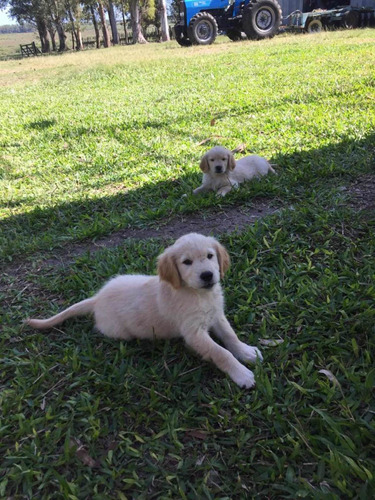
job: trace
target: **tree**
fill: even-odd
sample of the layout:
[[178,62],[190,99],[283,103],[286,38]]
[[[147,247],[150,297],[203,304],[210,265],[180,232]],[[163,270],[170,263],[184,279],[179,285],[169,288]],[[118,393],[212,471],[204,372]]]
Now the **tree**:
[[90,5],[90,11],[92,15],[92,19],[95,32],[96,42],[96,48],[99,49],[100,47],[100,36],[99,27],[97,22],[95,13],[94,9],[92,5]]
[[98,0],[98,10],[101,21],[102,27],[104,46],[106,48],[110,46],[110,40],[108,30],[106,23],[104,9],[102,0]]
[[121,8],[123,23],[125,38],[125,43],[128,44],[128,33],[125,16],[125,4],[124,0],[121,0],[120,4],[119,5]]
[[113,44],[119,44],[119,40],[117,28],[116,21],[114,6],[113,2],[109,0],[108,5],[108,12],[110,23],[112,34],[112,40]]
[[76,50],[82,50],[83,46],[82,40],[82,36],[80,23],[82,11],[81,13],[81,7],[79,1],[71,0],[66,0],[65,5],[69,18],[71,22],[71,27],[76,43]]
[[64,25],[63,20],[66,14],[63,0],[49,0],[49,14],[56,29],[58,35],[59,41],[59,47],[58,51],[61,52],[67,50],[65,29]]
[[133,39],[133,44],[139,43],[143,44],[147,42],[143,34],[141,23],[140,11],[139,4],[139,0],[130,0],[130,10],[131,20]]
[[81,4],[83,5],[83,12],[85,15],[86,21],[90,21],[91,19],[95,32],[96,44],[96,48],[99,49],[100,47],[100,32],[96,8],[97,10],[98,4],[96,0],[81,0]]
[[161,41],[170,41],[169,28],[168,20],[167,15],[166,0],[159,0],[158,13],[159,13],[161,32]]
[[22,23],[27,22],[33,25],[37,29],[41,43],[42,51],[44,53],[50,52],[50,41],[48,35],[48,5],[47,0],[8,0],[8,2],[1,0],[0,7],[4,7],[6,5],[10,5],[10,16],[16,19],[18,23],[22,24]]
[[56,40],[55,37],[56,33],[56,29],[53,22],[52,21],[51,17],[47,22],[47,28],[51,41],[52,45],[52,49],[55,53],[57,50]]

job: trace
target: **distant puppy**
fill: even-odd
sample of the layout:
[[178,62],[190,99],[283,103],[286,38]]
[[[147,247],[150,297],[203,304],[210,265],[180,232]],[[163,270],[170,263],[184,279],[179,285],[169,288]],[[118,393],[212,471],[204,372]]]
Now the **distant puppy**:
[[218,195],[225,196],[233,187],[237,187],[241,183],[252,179],[255,177],[261,177],[271,172],[276,174],[270,163],[265,159],[256,155],[247,156],[236,161],[231,151],[221,146],[216,146],[209,150],[202,158],[200,163],[200,167],[203,172],[203,178],[202,185],[192,192],[196,195],[211,190],[215,191]]
[[[158,276],[124,275],[113,278],[94,296],[73,305],[64,311],[48,319],[28,319],[26,324],[39,329],[50,328],[69,318],[90,313],[94,314],[96,326],[105,336],[127,340],[136,338],[143,339],[183,337],[187,345],[207,360],[211,360],[221,370],[229,375],[235,383],[242,387],[250,388],[255,384],[253,372],[238,361],[255,362],[257,358],[262,360],[261,351],[240,341],[231,327],[224,313],[224,301],[220,281],[229,267],[230,263],[229,255],[223,246],[213,238],[194,233],[190,233],[181,237],[158,257]],[[210,331],[223,342],[225,349],[211,339]]]

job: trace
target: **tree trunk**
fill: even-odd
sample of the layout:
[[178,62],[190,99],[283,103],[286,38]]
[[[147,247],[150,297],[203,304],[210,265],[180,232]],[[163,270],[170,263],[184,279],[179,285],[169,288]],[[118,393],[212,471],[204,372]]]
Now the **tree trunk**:
[[169,26],[167,16],[166,0],[159,0],[158,12],[159,12],[161,31],[161,41],[170,41],[169,28]]
[[140,19],[139,4],[139,0],[130,0],[130,10],[132,29],[133,40],[133,44],[139,43],[143,44],[147,42],[143,34]]
[[77,23],[76,31],[77,43],[77,50],[82,50],[83,48],[82,34],[79,20]]
[[63,15],[61,12],[61,5],[56,0],[52,0],[49,2],[50,12],[50,16],[53,23],[56,29],[59,40],[59,47],[58,52],[62,52],[68,49],[66,45],[66,40],[67,36],[66,36],[64,28],[61,17]]
[[102,0],[98,0],[98,8],[100,19],[101,19],[103,36],[104,46],[105,48],[109,47],[110,43],[108,29],[106,23],[103,5]]
[[77,23],[76,23],[71,10],[69,7],[68,12],[69,18],[71,22],[72,28],[73,49],[74,51],[74,43],[73,34],[76,42],[76,50],[82,50],[83,46],[79,20]]
[[114,9],[113,1],[109,1],[108,4],[108,11],[110,23],[112,34],[112,41],[114,45],[119,44],[118,34]]
[[49,53],[51,49],[50,48],[50,43],[48,38],[48,34],[47,27],[45,21],[41,18],[37,18],[36,20],[38,33],[41,41],[42,53]]
[[55,34],[56,36],[56,30],[51,26],[48,30],[51,40],[52,45],[52,49],[55,53],[57,50],[56,39]]
[[96,48],[99,49],[100,47],[100,34],[98,24],[96,18],[94,9],[92,5],[90,7],[90,12],[91,10],[93,24],[95,32],[96,40]]
[[125,38],[125,44],[128,44],[129,42],[128,36],[128,32],[126,24],[124,8],[124,6],[123,2],[121,3],[122,9],[122,14],[124,30]]
[[58,17],[55,21],[55,23],[59,39],[59,47],[58,51],[61,52],[67,50],[66,41],[66,36],[64,28],[62,23],[60,19]]

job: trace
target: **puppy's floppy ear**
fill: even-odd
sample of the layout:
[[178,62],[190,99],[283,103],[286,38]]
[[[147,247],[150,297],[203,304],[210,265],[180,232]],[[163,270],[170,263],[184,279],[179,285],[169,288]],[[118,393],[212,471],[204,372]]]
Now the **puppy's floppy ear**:
[[230,266],[230,257],[228,253],[224,247],[219,243],[215,241],[215,247],[219,264],[220,272],[220,277],[223,278],[225,274],[228,270]]
[[209,171],[209,167],[207,158],[207,154],[206,154],[201,158],[200,165],[200,169],[205,173],[207,173]]
[[167,282],[172,285],[173,288],[177,289],[182,286],[181,279],[174,257],[170,250],[166,250],[165,252],[158,257],[157,269],[160,279]]
[[235,166],[236,166],[236,162],[234,156],[232,152],[229,152],[228,159],[228,164],[229,168],[231,171],[234,170]]

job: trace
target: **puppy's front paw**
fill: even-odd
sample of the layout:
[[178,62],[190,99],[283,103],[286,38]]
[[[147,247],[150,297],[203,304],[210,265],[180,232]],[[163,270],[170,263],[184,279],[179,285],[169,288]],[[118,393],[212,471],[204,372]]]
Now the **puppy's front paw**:
[[242,342],[239,348],[236,353],[236,356],[240,359],[247,362],[255,363],[258,358],[261,361],[263,361],[263,357],[259,349],[253,346],[250,346]]
[[231,188],[224,187],[224,188],[219,189],[216,194],[217,196],[221,196],[223,197],[229,192]]
[[251,388],[255,386],[255,380],[253,372],[242,365],[241,365],[235,369],[230,375],[232,379],[239,387],[244,388]]

